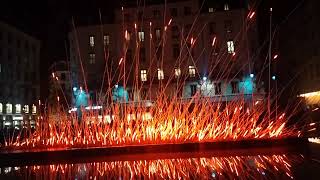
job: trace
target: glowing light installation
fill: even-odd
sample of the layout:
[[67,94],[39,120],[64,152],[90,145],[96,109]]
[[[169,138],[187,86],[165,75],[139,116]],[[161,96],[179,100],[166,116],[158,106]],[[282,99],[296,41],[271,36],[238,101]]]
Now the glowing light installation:
[[132,104],[127,104],[125,110],[120,103],[115,104],[110,108],[105,109],[102,116],[92,110],[83,112],[83,117],[84,121],[80,124],[74,123],[75,119],[62,112],[60,114],[59,121],[56,119],[38,119],[36,125],[36,130],[25,138],[21,138],[20,135],[10,141],[6,141],[7,148],[22,149],[37,149],[87,147],[105,147],[135,145],[160,144],[174,143],[201,142],[236,141],[258,139],[276,139],[295,136],[296,137],[300,135],[300,131],[292,127],[286,127],[286,117],[284,113],[277,117],[270,120],[263,113],[265,109],[264,105],[257,103],[252,108],[245,107],[244,101],[238,100],[230,102],[224,108],[221,103],[212,102],[205,98],[194,98],[185,102],[174,99],[170,100],[165,97],[161,97],[150,107],[146,107],[140,103],[140,105]]

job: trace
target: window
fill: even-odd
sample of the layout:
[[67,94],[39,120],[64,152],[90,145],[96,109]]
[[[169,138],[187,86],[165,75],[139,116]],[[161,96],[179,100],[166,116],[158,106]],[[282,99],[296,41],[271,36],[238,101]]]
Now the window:
[[154,18],[160,18],[160,11],[158,10],[154,10],[153,13]]
[[215,83],[214,82],[215,93],[216,95],[220,95],[221,93],[221,83],[219,82]]
[[110,36],[108,35],[104,35],[104,44],[105,46],[109,46],[110,42]]
[[29,113],[29,105],[24,105],[23,111],[26,113]]
[[1,102],[0,104],[0,112],[2,115],[3,111],[3,106]]
[[138,19],[141,20],[142,20],[143,16],[143,12],[141,11],[139,11],[138,14]]
[[231,83],[232,89],[232,93],[239,93],[239,89],[238,82],[236,81],[232,81]]
[[95,39],[94,36],[90,36],[89,39],[89,43],[90,47],[94,47],[95,43]]
[[32,108],[32,114],[36,114],[37,112],[37,108],[33,103]]
[[130,62],[132,61],[132,50],[130,49],[128,49],[126,55],[126,60]]
[[178,26],[172,26],[172,39],[175,40],[179,40],[179,31]]
[[8,44],[11,44],[13,38],[12,37],[12,33],[9,32],[8,35]]
[[160,40],[161,38],[161,29],[160,28],[156,28],[155,30],[156,40]]
[[227,33],[231,33],[232,31],[232,21],[231,20],[227,20],[223,23],[225,23],[225,29]]
[[139,41],[142,42],[145,40],[145,36],[144,31],[139,31],[138,34]]
[[184,7],[184,15],[191,15],[191,7]]
[[16,45],[17,43],[17,48],[20,48],[21,46],[21,40],[19,39],[17,39]]
[[162,46],[159,46],[156,51],[157,60],[158,59],[162,58]]
[[6,112],[7,114],[11,114],[12,112],[12,104],[8,103],[6,105]]
[[64,81],[66,80],[66,76],[65,73],[61,73],[61,80]]
[[170,11],[171,16],[173,17],[177,17],[178,16],[178,12],[177,8],[171,8]]
[[179,57],[180,53],[180,49],[178,44],[174,44],[173,47],[173,58],[177,59]]
[[145,48],[140,48],[140,58],[142,62],[145,62],[146,60],[146,53]]
[[147,82],[147,70],[141,70],[140,74],[141,72],[141,81],[145,82],[146,80]]
[[226,2],[226,4],[224,4],[224,10],[227,11],[229,10],[229,6]]
[[213,13],[214,12],[214,8],[210,7],[208,11],[210,12],[208,13]]
[[181,76],[181,69],[179,68],[175,68],[175,77],[178,78]]
[[191,96],[194,96],[196,94],[197,90],[197,86],[194,84],[192,85],[190,85]]
[[190,24],[189,24],[185,26],[184,30],[184,34],[185,38],[189,33],[192,33],[190,32],[191,30],[192,25]]
[[89,62],[90,64],[94,64],[95,62],[95,54],[94,53],[90,53],[89,56]]
[[230,41],[227,41],[227,49],[229,54],[233,54],[234,52],[234,42],[232,40],[228,40]]
[[195,77],[196,71],[195,67],[193,66],[189,66],[189,76],[191,77]]
[[21,112],[21,105],[20,104],[16,104],[15,107],[15,112],[18,114],[22,113]]
[[163,80],[164,78],[164,73],[162,69],[158,69],[158,80]]
[[209,34],[211,35],[215,34],[216,28],[216,23],[214,22],[210,22],[209,25]]
[[131,17],[130,14],[126,13],[124,16],[124,18],[126,22],[130,22],[131,21]]

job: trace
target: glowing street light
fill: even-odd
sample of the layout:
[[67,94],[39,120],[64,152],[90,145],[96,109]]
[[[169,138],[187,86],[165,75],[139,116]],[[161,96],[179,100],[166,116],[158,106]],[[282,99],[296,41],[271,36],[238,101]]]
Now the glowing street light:
[[254,74],[252,72],[250,75],[250,78],[253,78],[254,76]]

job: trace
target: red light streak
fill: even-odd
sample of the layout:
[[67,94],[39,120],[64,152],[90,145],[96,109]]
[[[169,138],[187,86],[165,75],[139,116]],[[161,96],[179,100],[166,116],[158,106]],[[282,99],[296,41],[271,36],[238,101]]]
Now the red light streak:
[[256,12],[251,12],[249,16],[250,20],[251,19],[254,17],[255,13]]
[[123,57],[122,57],[119,62],[119,64],[120,66],[123,61]]
[[212,46],[214,46],[216,42],[216,35],[213,39],[212,44]]

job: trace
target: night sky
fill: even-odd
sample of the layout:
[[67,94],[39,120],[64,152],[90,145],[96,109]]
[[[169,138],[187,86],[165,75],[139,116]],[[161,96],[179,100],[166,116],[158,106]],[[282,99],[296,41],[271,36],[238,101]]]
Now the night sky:
[[[70,29],[72,16],[73,17],[77,25],[82,25],[99,23],[99,10],[100,8],[103,15],[103,22],[107,23],[113,19],[112,15],[113,9],[120,6],[120,0],[39,0],[26,1],[20,0],[6,0],[7,2],[1,3],[0,10],[0,20],[12,25],[33,36],[40,40],[41,40],[41,74],[42,96],[46,96],[47,79],[50,73],[47,69],[54,61],[64,60],[67,58],[65,46],[67,42],[67,33]],[[267,19],[265,15],[270,6],[274,7],[274,15],[275,23],[281,22],[284,18],[301,0],[259,0],[260,8],[260,12],[259,19],[260,28],[264,29],[264,24],[268,23]],[[265,30],[260,31],[261,37],[263,38]]]

